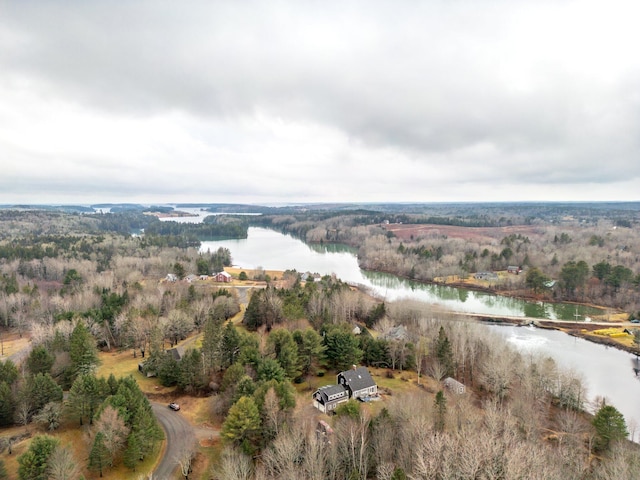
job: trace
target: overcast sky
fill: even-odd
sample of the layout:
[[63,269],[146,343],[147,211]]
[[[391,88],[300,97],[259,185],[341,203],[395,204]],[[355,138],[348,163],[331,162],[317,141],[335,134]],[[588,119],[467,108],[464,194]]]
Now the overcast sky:
[[640,200],[640,5],[636,0],[578,1],[547,0],[337,1],[148,1],[0,0],[0,203],[180,202],[242,202],[423,201]]

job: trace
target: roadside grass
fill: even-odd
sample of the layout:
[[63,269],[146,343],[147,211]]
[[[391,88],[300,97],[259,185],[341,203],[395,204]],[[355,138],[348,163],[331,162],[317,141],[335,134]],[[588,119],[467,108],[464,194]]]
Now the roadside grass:
[[198,449],[199,454],[196,458],[196,462],[193,466],[193,471],[190,477],[202,480],[209,480],[212,478],[211,471],[212,467],[218,464],[220,460],[223,448],[222,442],[218,439],[211,443],[207,442],[206,446],[201,443]]
[[210,397],[194,397],[185,395],[183,396],[176,397],[175,401],[180,405],[180,413],[185,417],[186,417],[190,424],[196,426],[210,423],[208,411]]

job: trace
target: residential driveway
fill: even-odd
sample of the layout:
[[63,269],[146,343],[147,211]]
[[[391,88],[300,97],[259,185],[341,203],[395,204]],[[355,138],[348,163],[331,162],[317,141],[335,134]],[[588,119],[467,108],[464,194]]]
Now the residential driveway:
[[151,402],[152,408],[155,415],[165,432],[166,438],[166,449],[163,456],[154,473],[153,480],[170,480],[176,478],[182,478],[182,476],[176,472],[177,466],[177,458],[181,448],[190,439],[195,438],[194,430],[181,413],[170,410],[166,404]]

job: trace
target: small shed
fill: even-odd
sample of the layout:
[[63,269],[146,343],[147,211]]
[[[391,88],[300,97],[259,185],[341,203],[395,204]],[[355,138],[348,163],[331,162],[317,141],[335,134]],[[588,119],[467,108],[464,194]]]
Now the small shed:
[[461,395],[465,393],[466,389],[465,385],[450,377],[444,379],[443,383],[446,388],[454,393]]

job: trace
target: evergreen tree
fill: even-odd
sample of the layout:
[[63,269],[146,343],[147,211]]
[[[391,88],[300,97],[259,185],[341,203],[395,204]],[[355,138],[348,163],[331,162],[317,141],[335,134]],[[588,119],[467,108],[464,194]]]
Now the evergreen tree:
[[179,364],[179,374],[177,384],[179,388],[187,392],[191,392],[200,390],[205,386],[206,380],[203,370],[202,356],[199,349],[188,349],[185,353]]
[[221,350],[221,368],[227,368],[237,361],[240,354],[241,338],[233,323],[227,323],[223,331]]
[[14,363],[9,359],[8,359],[3,362],[0,362],[0,382],[6,382],[10,386],[14,384],[18,377],[18,371]]
[[269,380],[271,381],[261,383],[255,390],[253,393],[253,397],[259,409],[262,410],[264,404],[265,396],[270,389],[273,389],[278,399],[278,405],[281,410],[288,410],[294,408],[296,404],[296,392],[292,384],[289,381],[279,382],[275,380]]
[[26,390],[31,406],[31,414],[35,413],[41,410],[47,403],[54,402],[61,402],[63,398],[63,392],[61,387],[54,380],[49,373],[44,374],[38,373],[37,375],[29,377]]
[[155,363],[156,365],[155,369],[159,380],[162,385],[167,387],[176,385],[178,383],[180,375],[180,367],[178,361],[171,355],[165,352],[159,356]]
[[11,425],[13,421],[14,412],[16,404],[13,394],[9,386],[5,380],[0,383],[0,427],[5,427]]
[[613,443],[625,439],[628,433],[624,417],[614,406],[604,404],[598,411],[593,418],[592,423],[596,430],[596,439],[594,445],[597,451],[605,451],[609,449]]
[[244,314],[243,323],[249,331],[256,331],[264,322],[263,293],[262,291],[254,291],[252,294]]
[[202,353],[204,360],[204,364],[208,374],[220,368],[221,362],[221,351],[223,330],[222,323],[222,319],[215,319],[212,316],[205,321],[202,346]]
[[286,375],[289,379],[293,379],[299,375],[299,368],[298,347],[291,334],[287,329],[275,329],[269,335],[267,341],[267,346],[270,352],[275,358],[283,369]]
[[293,338],[297,344],[298,350],[299,365],[301,370],[301,375],[307,375],[315,373],[315,366],[322,363],[324,359],[325,346],[322,342],[322,338],[313,328],[308,328],[303,331],[297,330],[293,333]]
[[238,446],[242,445],[245,450],[250,448],[257,439],[257,433],[259,432],[261,423],[259,411],[253,399],[249,397],[241,397],[230,409],[226,419],[222,427],[221,435],[224,440]]
[[88,465],[90,470],[98,471],[101,478],[103,475],[103,469],[108,466],[110,455],[108,450],[104,442],[104,435],[102,432],[98,432],[95,437],[94,442],[89,457]]
[[26,362],[27,368],[32,375],[36,375],[39,373],[50,373],[50,372],[55,360],[54,356],[42,344],[33,348]]
[[95,369],[99,362],[95,340],[83,322],[79,321],[73,331],[70,337],[70,355],[72,372],[73,376],[84,375],[92,373]]
[[266,382],[272,380],[276,380],[277,382],[281,382],[285,381],[286,377],[286,373],[284,370],[276,360],[268,358],[265,358],[260,364],[257,371],[258,380]]
[[19,464],[18,473],[20,480],[47,480],[48,476],[47,468],[49,458],[59,443],[59,440],[48,435],[39,435],[34,438],[31,443],[28,450],[17,459]]
[[357,337],[351,333],[350,329],[344,326],[340,327],[335,326],[325,331],[324,344],[326,348],[325,354],[327,359],[328,365],[335,370],[342,371],[360,363],[364,354],[359,347],[359,341]]
[[140,445],[137,435],[132,435],[130,434],[127,440],[127,446],[124,453],[123,457],[123,461],[124,465],[131,469],[135,471],[136,464],[143,459],[142,451]]
[[436,393],[434,404],[434,409],[435,413],[434,420],[434,429],[439,432],[444,431],[446,422],[446,414],[447,410],[446,399],[442,390],[441,390]]
[[445,376],[454,376],[454,360],[452,348],[448,338],[443,327],[441,325],[435,347],[436,357],[445,371]]
[[69,392],[67,403],[67,407],[72,416],[79,419],[81,425],[83,425],[83,419],[86,417],[91,425],[95,415],[100,405],[106,396],[106,392],[101,387],[100,382],[92,375],[82,375],[75,380]]

